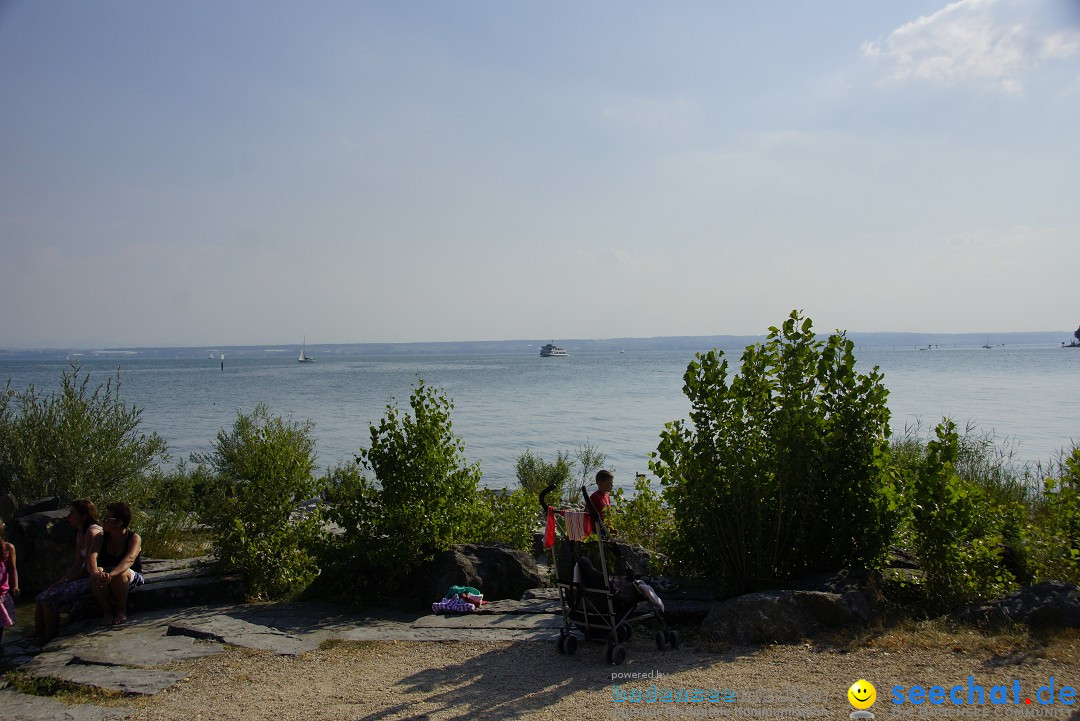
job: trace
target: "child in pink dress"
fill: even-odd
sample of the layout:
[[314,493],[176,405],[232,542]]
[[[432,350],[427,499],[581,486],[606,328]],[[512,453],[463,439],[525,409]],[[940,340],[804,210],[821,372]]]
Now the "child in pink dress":
[[4,523],[0,520],[0,642],[2,642],[4,629],[14,624],[15,616],[13,597],[17,597],[20,593],[16,563],[16,554],[14,546],[6,540]]

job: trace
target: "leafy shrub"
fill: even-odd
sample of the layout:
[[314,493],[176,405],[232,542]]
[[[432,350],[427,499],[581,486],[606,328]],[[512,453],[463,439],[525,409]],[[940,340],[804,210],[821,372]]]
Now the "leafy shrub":
[[550,484],[555,486],[548,502],[556,502],[567,497],[572,490],[572,475],[573,463],[568,452],[558,451],[555,461],[549,462],[527,450],[518,457],[515,464],[516,476],[520,488],[537,498]]
[[541,521],[540,508],[536,496],[521,488],[511,491],[484,489],[479,492],[479,508],[474,530],[476,540],[499,542],[529,553],[533,551],[533,535]]
[[926,598],[932,610],[947,610],[959,605],[998,596],[1012,588],[1016,579],[1003,562],[1003,533],[1009,509],[976,482],[957,473],[956,466],[961,446],[955,423],[946,418],[935,430],[936,438],[927,443],[925,456],[915,469],[915,475],[905,485],[909,488],[912,517],[912,542],[925,574],[924,581]]
[[465,463],[463,442],[453,434],[450,415],[453,405],[443,393],[427,386],[421,380],[410,396],[410,414],[391,403],[379,425],[370,427],[370,445],[356,456],[363,472],[350,472],[337,468],[327,493],[328,517],[344,529],[344,535],[336,541],[337,558],[353,560],[355,571],[383,586],[398,587],[415,567],[455,544],[477,540],[478,527],[483,523],[483,509],[478,501],[479,465]]
[[198,463],[209,465],[218,476],[201,511],[201,518],[210,528],[212,543],[218,558],[228,566],[244,569],[249,583],[248,592],[255,597],[287,598],[303,590],[319,573],[312,551],[322,523],[318,508],[304,514],[296,512],[301,505],[319,495],[322,487],[312,474],[315,469],[315,443],[312,437],[313,422],[287,422],[279,417],[272,417],[266,405],[260,403],[249,416],[239,412],[231,431],[219,431],[210,456],[193,456]]
[[1042,495],[1032,504],[1032,513],[1024,531],[1029,551],[1028,555],[1035,581],[1050,580],[1063,580],[1080,584],[1080,446],[1074,446],[1061,463],[1057,477],[1049,477],[1044,480]]
[[882,555],[891,535],[891,516],[884,491],[883,469],[888,433],[887,391],[876,367],[867,375],[856,373],[852,342],[839,332],[822,341],[815,340],[810,320],[793,311],[780,329],[771,328],[766,343],[747,347],[742,356],[741,374],[728,381],[728,364],[719,350],[697,355],[684,374],[684,392],[691,401],[690,423],[678,420],[666,425],[650,467],[665,486],[664,497],[675,514],[672,552],[690,573],[724,576],[739,591],[806,571],[872,563]]
[[520,487],[538,497],[550,484],[555,486],[547,500],[553,505],[560,503],[575,505],[581,503],[580,488],[591,484],[594,480],[594,473],[604,466],[607,457],[601,452],[596,444],[586,441],[574,451],[559,451],[554,462],[548,462],[528,450],[516,459],[516,476]]
[[157,435],[139,433],[142,411],[121,401],[120,374],[91,390],[89,374],[83,374],[77,363],[61,374],[61,386],[58,392],[43,394],[32,385],[20,392],[11,389],[10,380],[0,395],[0,491],[9,490],[20,500],[27,501],[46,496],[58,496],[65,503],[81,497],[100,499],[112,496],[122,485],[136,482],[166,457],[166,442]]
[[644,474],[635,478],[634,495],[628,499],[621,488],[617,488],[612,491],[612,505],[605,514],[608,525],[617,531],[619,541],[630,544],[638,544],[651,551],[664,553],[674,528],[674,516],[672,511],[663,501],[661,494],[653,490]]
[[132,528],[140,533],[144,555],[154,558],[188,558],[200,556],[210,552],[210,541],[198,520],[197,511],[201,504],[201,500],[216,482],[209,470],[202,466],[190,467],[181,461],[177,467],[169,469],[155,469],[136,482],[127,484],[118,490],[111,500],[122,500],[130,504],[133,512]]

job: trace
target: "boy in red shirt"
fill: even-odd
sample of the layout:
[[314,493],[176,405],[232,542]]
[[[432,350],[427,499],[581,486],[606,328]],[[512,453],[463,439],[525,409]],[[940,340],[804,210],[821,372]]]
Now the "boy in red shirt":
[[590,497],[590,501],[593,507],[596,511],[601,521],[605,521],[605,510],[611,506],[610,492],[613,487],[614,475],[609,471],[602,469],[596,473],[596,480],[597,490]]

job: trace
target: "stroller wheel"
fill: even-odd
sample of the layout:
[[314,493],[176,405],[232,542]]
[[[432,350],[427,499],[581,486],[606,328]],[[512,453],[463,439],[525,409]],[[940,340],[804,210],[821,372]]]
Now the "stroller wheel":
[[573,655],[577,649],[577,638],[572,635],[567,635],[562,643],[563,650],[566,655]]
[[664,651],[666,641],[664,631],[657,631],[655,634],[655,640],[656,646],[658,651]]
[[614,665],[620,665],[625,661],[627,653],[625,648],[622,644],[617,644],[608,648],[607,658],[608,662]]
[[674,630],[667,633],[667,639],[671,646],[672,650],[677,650],[679,647],[679,635],[677,631]]
[[565,634],[560,634],[557,640],[557,645],[558,653],[562,655],[566,655],[565,645],[565,641],[567,637]]
[[630,640],[632,636],[632,628],[630,624],[624,622],[619,624],[616,629],[617,641],[620,643],[624,643]]

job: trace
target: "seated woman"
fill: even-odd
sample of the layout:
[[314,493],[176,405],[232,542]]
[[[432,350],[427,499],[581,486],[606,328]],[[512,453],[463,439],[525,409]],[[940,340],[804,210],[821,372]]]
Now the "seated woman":
[[98,513],[94,503],[86,498],[72,502],[66,521],[77,530],[75,545],[75,560],[65,575],[36,597],[35,629],[38,640],[43,644],[54,638],[58,630],[60,609],[78,598],[91,593],[89,574],[95,567],[90,565],[89,556],[91,549],[102,536],[103,530],[98,521]]
[[[126,613],[128,594],[130,590],[143,585],[144,579],[141,573],[141,537],[128,529],[132,516],[131,508],[125,503],[117,502],[108,504],[103,522],[105,533],[91,550],[87,563],[94,569],[90,577],[91,589],[99,604],[106,624],[119,625],[127,621]],[[115,613],[111,604],[115,602]]]

